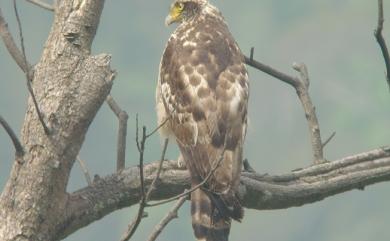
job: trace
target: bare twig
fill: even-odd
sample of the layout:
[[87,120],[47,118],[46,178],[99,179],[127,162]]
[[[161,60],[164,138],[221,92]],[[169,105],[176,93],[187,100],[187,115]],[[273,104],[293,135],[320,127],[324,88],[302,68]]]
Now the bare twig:
[[17,7],[16,0],[13,0],[13,5],[16,18],[19,32],[19,35],[21,47],[23,59],[24,63],[23,64],[26,68],[26,72],[25,70],[26,76],[28,81],[32,81],[32,76],[29,75],[29,73],[31,69],[29,68],[28,67],[28,63],[25,50],[23,33],[22,26]]
[[30,68],[31,70],[31,66],[28,62],[26,67],[25,62],[23,55],[21,51],[16,44],[8,28],[8,25],[3,16],[1,8],[0,9],[0,34],[7,49],[10,54],[13,58],[17,64],[22,70],[25,73],[29,73]]
[[27,59],[25,50],[23,34],[22,27],[20,19],[18,12],[18,9],[16,4],[16,0],[13,0],[13,2],[14,10],[17,21],[18,27],[21,46],[24,65],[26,67],[26,71],[25,72],[28,90],[30,94],[34,104],[38,117],[39,121],[40,121],[46,135],[50,135],[50,131],[45,122],[43,118],[43,116],[38,105],[33,89],[31,85],[32,78],[31,69],[29,69],[29,65]]
[[315,108],[311,100],[308,90],[310,83],[307,69],[304,64],[293,64],[293,68],[300,73],[300,78],[291,76],[283,73],[271,67],[261,63],[253,59],[253,49],[252,47],[250,57],[245,56],[245,60],[246,64],[253,67],[278,79],[294,87],[300,100],[303,107],[308,124],[309,129],[310,133],[313,155],[314,163],[318,164],[324,161],[323,152],[323,148],[321,138],[320,130],[318,120],[315,112]]
[[30,94],[36,110],[38,117],[39,120],[43,128],[46,135],[50,135],[50,131],[45,122],[43,118],[43,116],[38,105],[38,103],[35,96],[33,89],[31,85],[31,81],[27,79],[27,84],[28,90]]
[[47,3],[43,2],[39,0],[25,0],[27,1],[42,8],[50,11],[54,11],[54,7],[51,5]]
[[206,177],[202,180],[202,182],[197,185],[193,187],[189,190],[183,193],[168,199],[158,202],[157,202],[151,204],[147,204],[148,207],[158,206],[164,204],[174,201],[181,198],[182,197],[190,194],[199,188],[200,188],[209,180],[216,170],[220,165],[223,159],[226,148],[226,144],[218,159],[213,162],[213,166]]
[[[147,192],[145,192],[145,185],[143,165],[145,146],[146,141],[148,137],[147,138],[146,131],[146,126],[143,127],[142,138],[140,142],[138,138],[138,133],[136,140],[139,147],[139,167],[140,181],[141,199],[140,199],[138,212],[136,218],[128,226],[127,230],[122,236],[120,240],[125,241],[129,240],[134,234],[140,223],[143,217],[145,207],[147,206],[147,202],[149,201],[151,194],[155,189],[156,184],[159,178],[162,168],[168,144],[168,139],[165,140],[163,149],[160,161],[155,178],[153,180]],[[137,131],[138,129],[138,117],[137,119]]]
[[170,117],[168,117],[159,125],[151,132],[146,136],[148,138],[155,134],[160,128],[161,128],[169,121]]
[[175,114],[176,109],[174,109],[170,112],[169,116],[168,114],[164,121],[159,124],[156,128],[147,135],[147,138],[151,137],[153,135],[158,131],[165,125],[166,125],[169,120],[171,119],[171,116],[174,112]]
[[138,137],[138,117],[137,119],[137,135],[136,139],[138,150],[139,148],[139,166],[140,184],[140,188],[141,198],[139,202],[139,207],[138,212],[136,217],[128,227],[126,231],[122,236],[120,240],[121,241],[127,241],[132,237],[139,225],[143,216],[146,202],[146,197],[144,179],[144,170],[143,172],[144,164],[144,155],[146,139],[146,128],[147,127],[143,126],[142,138],[140,143]]
[[313,153],[314,161],[315,164],[318,164],[324,161],[323,153],[323,149],[321,137],[319,124],[313,103],[309,94],[309,88],[310,82],[308,74],[307,67],[302,62],[301,64],[293,63],[293,68],[300,73],[300,78],[297,86],[295,86],[297,94],[302,104],[308,124]]
[[[144,212],[143,211],[140,215],[138,214],[136,219],[132,220],[132,222],[128,225],[128,229],[130,232],[133,228],[134,230],[137,229],[133,227],[139,226],[137,225],[141,222],[137,220],[139,216],[141,221],[144,218],[148,217],[148,213]],[[121,240],[125,240],[126,236],[122,236]],[[132,237],[130,235],[127,240],[128,240]],[[124,235],[128,235],[127,231]]]
[[157,182],[160,176],[164,160],[165,160],[165,156],[168,145],[169,139],[165,139],[163,149],[160,160],[159,167],[158,167],[155,179],[153,180],[151,185],[150,186],[146,195],[146,202],[149,201],[151,194],[155,189],[156,187]]
[[330,141],[335,137],[336,133],[337,132],[333,132],[329,138],[322,144],[322,148],[323,148],[328,144],[329,144]]
[[378,24],[374,34],[378,43],[380,47],[384,58],[386,69],[386,78],[390,91],[390,57],[386,42],[382,34],[384,21],[384,15],[383,0],[378,0]]
[[124,111],[122,110],[116,102],[111,95],[108,95],[106,101],[111,109],[115,114],[118,117],[119,123],[117,142],[117,172],[118,172],[122,171],[125,167],[126,149],[126,144],[127,128],[128,114]]
[[87,183],[89,186],[92,185],[92,180],[89,172],[85,162],[78,156],[77,155],[77,159],[80,165],[82,171],[86,179]]
[[254,50],[255,50],[253,46],[250,51],[250,57],[249,59],[252,63],[254,56]]
[[259,62],[246,56],[244,56],[245,58],[245,63],[250,66],[259,70],[267,74],[284,82],[294,87],[298,85],[299,80],[298,79],[283,73],[269,66]]
[[181,197],[176,203],[174,206],[169,212],[160,222],[160,223],[155,226],[154,230],[149,237],[147,241],[155,241],[165,227],[174,219],[178,217],[178,211],[188,198],[188,195]]
[[12,129],[3,117],[0,114],[0,123],[3,127],[11,139],[15,148],[15,154],[17,158],[21,158],[24,154],[24,150],[18,138]]

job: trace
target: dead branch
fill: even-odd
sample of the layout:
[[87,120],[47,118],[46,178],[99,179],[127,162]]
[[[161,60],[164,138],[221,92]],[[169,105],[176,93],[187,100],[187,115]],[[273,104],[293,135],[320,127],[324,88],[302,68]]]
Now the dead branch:
[[[390,181],[390,146],[359,154],[293,171],[289,173],[280,175],[265,175],[243,172],[241,177],[240,194],[244,207],[259,210],[282,209],[299,206],[320,201],[326,198],[337,194],[371,185],[379,182]],[[92,186],[84,188],[70,195],[68,215],[63,222],[67,224],[66,228],[60,231],[62,238],[90,223],[101,218],[117,209],[134,205],[139,201],[140,190],[138,167],[126,169],[120,173],[103,178]],[[177,165],[177,161],[165,161],[160,176],[159,188],[151,196],[151,200],[163,200],[182,193],[185,189],[190,187],[190,179],[188,171],[180,169]],[[144,171],[146,188],[150,185],[155,177],[159,162],[145,165]]]
[[29,66],[27,59],[25,50],[23,33],[22,26],[17,7],[16,0],[13,0],[13,4],[19,32],[20,42],[21,46],[24,65],[26,68],[26,72],[25,72],[27,87],[35,107],[38,117],[39,120],[43,128],[46,135],[50,135],[50,131],[44,120],[42,113],[40,109],[34,93],[34,91],[31,85],[33,75]]
[[246,64],[265,73],[286,83],[294,87],[298,85],[299,80],[296,78],[288,75],[258,61],[254,59],[253,58],[253,52],[252,54],[252,58],[248,58],[247,56],[244,56]]
[[15,133],[3,117],[0,114],[0,123],[3,127],[9,136],[10,138],[13,143],[15,150],[16,159],[20,160],[23,157],[24,153],[24,149]]
[[378,22],[377,27],[374,33],[376,39],[379,45],[384,58],[386,69],[386,78],[390,91],[390,57],[386,42],[382,34],[384,21],[384,19],[383,0],[378,0]]
[[309,94],[309,90],[310,82],[306,65],[302,63],[298,64],[294,62],[293,68],[300,73],[300,77],[298,83],[298,85],[294,86],[303,107],[308,124],[310,136],[311,143],[313,152],[314,161],[315,165],[325,161],[323,153],[323,144],[321,139],[320,128],[318,120],[313,103]]
[[112,111],[114,112],[118,119],[119,123],[117,142],[117,163],[116,167],[118,172],[122,171],[125,167],[126,149],[127,124],[128,118],[128,114],[120,108],[116,101],[115,101],[111,95],[109,95],[106,100],[107,103]]
[[47,3],[43,2],[39,0],[25,0],[33,4],[42,8],[50,11],[54,11],[54,7],[51,5]]
[[10,54],[18,65],[26,75],[27,83],[28,90],[32,98],[34,104],[36,108],[38,116],[41,122],[46,134],[48,134],[49,130],[43,120],[43,118],[38,106],[31,84],[31,81],[33,77],[33,73],[31,64],[27,60],[25,53],[23,37],[20,20],[17,9],[15,0],[14,3],[14,8],[17,19],[19,31],[21,42],[22,51],[20,51],[15,42],[8,28],[8,25],[4,18],[0,7],[0,34],[7,49]]
[[336,136],[336,132],[333,132],[326,140],[322,145],[322,146],[324,149],[326,145],[329,144],[330,141]]
[[141,189],[141,197],[137,216],[128,226],[127,230],[122,236],[121,241],[127,241],[132,237],[144,216],[144,211],[146,207],[152,193],[155,189],[160,176],[166,152],[168,145],[168,139],[165,139],[163,148],[156,175],[148,189],[148,190],[145,194],[145,185],[143,169],[144,163],[143,165],[145,146],[146,140],[148,139],[148,135],[146,133],[146,129],[147,128],[143,127],[142,138],[140,143],[138,137],[138,117],[136,123],[137,133],[136,135],[137,147],[139,147],[139,166]]
[[29,71],[32,67],[28,62],[27,64],[28,66],[24,65],[26,64],[24,57],[22,53],[17,46],[17,45],[12,36],[8,28],[8,24],[5,20],[3,16],[1,8],[0,9],[0,34],[5,45],[8,51],[19,67],[21,68],[24,73],[29,73]]
[[139,163],[138,167],[139,169],[140,185],[140,189],[141,197],[139,202],[139,206],[137,215],[133,221],[129,224],[127,229],[120,239],[120,241],[127,241],[132,237],[141,221],[141,220],[144,215],[144,210],[147,202],[146,197],[144,175],[144,157],[146,138],[147,140],[146,133],[146,128],[147,127],[143,126],[142,131],[142,138],[140,142],[139,140],[138,129],[138,117],[137,115],[136,128],[136,141],[139,153]]
[[159,165],[156,176],[152,182],[150,186],[146,195],[146,199],[148,202],[153,191],[155,191],[161,172],[167,149],[168,145],[169,139],[165,139],[163,147],[163,149],[160,160]]
[[317,117],[315,112],[315,108],[311,100],[308,90],[310,84],[309,79],[307,68],[304,64],[293,64],[293,68],[300,73],[300,78],[290,76],[279,71],[267,65],[261,63],[253,59],[254,51],[252,47],[250,57],[244,56],[246,64],[250,66],[274,77],[294,87],[300,100],[303,107],[308,124],[310,135],[312,147],[314,163],[316,164],[324,162],[323,151],[323,144],[321,140],[320,129]]
[[[149,237],[147,241],[155,241],[157,238],[161,233],[166,226],[174,219],[178,217],[178,211],[184,203],[188,198],[188,195],[184,196],[182,196],[176,203],[174,206],[168,213],[160,222],[160,223],[156,225],[153,231]],[[186,190],[185,193],[187,192]]]

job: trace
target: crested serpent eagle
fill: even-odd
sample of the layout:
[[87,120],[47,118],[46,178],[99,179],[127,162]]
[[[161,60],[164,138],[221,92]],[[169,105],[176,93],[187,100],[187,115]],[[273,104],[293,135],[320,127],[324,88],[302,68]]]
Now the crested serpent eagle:
[[166,20],[166,24],[177,23],[177,28],[169,39],[161,60],[159,77],[156,94],[158,121],[161,126],[160,133],[164,138],[170,138],[176,140],[182,156],[191,176],[192,186],[196,186],[204,180],[213,169],[214,171],[205,184],[200,188],[191,193],[191,205],[192,225],[197,240],[214,241],[227,241],[232,219],[239,221],[243,218],[243,209],[237,195],[242,165],[243,145],[246,132],[247,120],[247,109],[249,93],[248,86],[248,76],[244,61],[244,57],[232,35],[220,11],[206,0],[175,0],[171,6],[169,14]]

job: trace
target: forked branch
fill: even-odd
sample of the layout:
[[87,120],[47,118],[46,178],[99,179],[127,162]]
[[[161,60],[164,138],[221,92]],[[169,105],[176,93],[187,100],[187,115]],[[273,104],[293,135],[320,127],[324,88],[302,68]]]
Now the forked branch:
[[31,85],[31,82],[33,78],[33,74],[32,67],[27,60],[25,51],[22,28],[20,20],[16,3],[16,0],[14,0],[13,3],[18,26],[21,45],[21,52],[15,42],[8,28],[8,25],[4,18],[0,7],[0,34],[7,49],[15,61],[25,74],[26,76],[28,90],[30,94],[34,104],[39,120],[41,123],[46,134],[48,135],[51,132],[44,121],[43,116],[40,110]]
[[[147,241],[155,241],[157,238],[161,233],[166,226],[174,219],[178,217],[178,211],[188,198],[188,195],[184,196],[182,196],[176,203],[172,209],[168,213],[160,222],[158,225],[156,225],[153,231],[149,237]],[[185,194],[187,191],[188,190],[185,190]]]
[[140,223],[142,218],[146,216],[144,213],[144,211],[147,201],[146,190],[145,190],[144,167],[144,156],[146,140],[147,139],[146,134],[146,128],[147,127],[143,126],[142,131],[142,137],[140,141],[139,138],[139,133],[138,128],[139,130],[138,121],[138,117],[137,115],[136,126],[136,140],[137,146],[139,153],[139,163],[138,167],[139,169],[140,189],[141,197],[139,202],[139,206],[138,210],[137,215],[130,224],[129,224],[127,229],[120,239],[120,241],[128,241],[134,234]]
[[323,145],[321,137],[320,128],[314,105],[309,94],[309,90],[310,82],[307,68],[305,64],[301,63],[300,64],[294,63],[293,68],[300,73],[300,77],[298,83],[295,87],[296,91],[304,110],[308,125],[313,153],[314,163],[317,164],[324,162]]
[[142,127],[142,137],[139,141],[138,126],[138,117],[137,115],[136,124],[136,139],[137,145],[139,152],[139,167],[140,185],[140,189],[141,197],[139,203],[139,207],[137,215],[131,223],[129,224],[127,229],[120,239],[121,241],[125,241],[129,240],[133,236],[141,221],[143,217],[147,216],[144,211],[147,205],[147,203],[150,199],[152,192],[155,191],[157,183],[159,179],[165,158],[166,151],[168,146],[168,139],[165,139],[163,148],[157,172],[152,182],[147,191],[145,187],[144,168],[144,157],[145,147],[146,141],[150,135],[146,135],[146,127]]
[[317,116],[315,112],[315,108],[310,97],[309,92],[310,80],[309,82],[308,70],[304,64],[298,64],[294,63],[293,68],[300,73],[300,77],[293,77],[277,70],[269,66],[254,60],[254,50],[252,47],[250,57],[245,56],[245,60],[246,64],[250,66],[274,77],[294,87],[302,105],[304,110],[308,125],[312,147],[314,163],[317,164],[324,162],[323,148],[324,144],[322,142],[321,136],[320,129]]
[[111,95],[107,96],[106,101],[112,111],[114,112],[118,119],[119,123],[117,142],[117,163],[116,167],[117,171],[118,172],[122,171],[125,167],[126,149],[127,124],[128,118],[128,114],[120,108],[116,101],[115,101]]

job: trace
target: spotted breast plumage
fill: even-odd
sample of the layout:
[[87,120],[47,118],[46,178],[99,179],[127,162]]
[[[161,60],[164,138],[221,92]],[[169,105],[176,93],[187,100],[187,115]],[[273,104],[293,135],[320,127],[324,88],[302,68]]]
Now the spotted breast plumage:
[[[249,93],[247,70],[244,61],[244,57],[229,30],[226,23],[219,10],[206,0],[176,0],[172,5],[166,23],[178,22],[178,26],[169,39],[161,61],[159,77],[156,94],[158,121],[162,126],[159,131],[163,137],[175,139],[179,147],[182,156],[191,175],[192,186],[196,186],[204,180],[213,169],[214,171],[205,184],[191,194],[191,211],[193,228],[197,240],[214,241],[224,241],[228,239],[232,219],[240,221],[244,214],[237,193],[242,165],[243,145],[246,132],[247,120],[247,109]],[[214,170],[216,164],[220,165]]]

